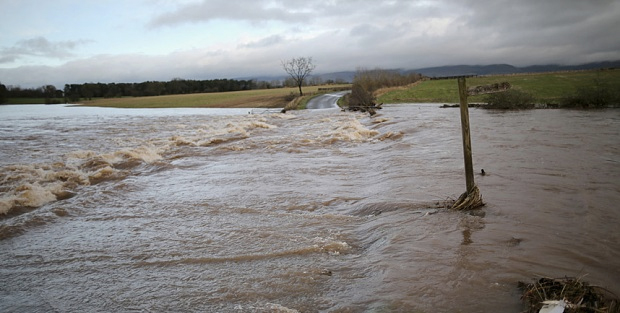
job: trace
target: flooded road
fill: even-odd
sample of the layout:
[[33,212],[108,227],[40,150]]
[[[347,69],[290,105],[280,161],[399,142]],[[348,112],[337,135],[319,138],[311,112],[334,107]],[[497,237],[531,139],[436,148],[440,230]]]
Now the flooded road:
[[351,91],[341,91],[339,92],[323,94],[311,98],[307,103],[305,108],[313,110],[318,109],[338,109],[339,107],[337,103],[339,99]]
[[0,223],[0,312],[13,312],[521,312],[517,281],[529,281],[539,275],[553,277],[576,276],[620,294],[620,143],[620,110],[583,111],[549,110],[510,112],[470,111],[474,169],[488,174],[475,177],[485,202],[484,217],[444,210],[445,201],[457,198],[465,189],[459,111],[439,108],[437,104],[387,105],[375,117],[336,110],[295,111],[284,114],[248,114],[249,110],[133,110],[47,106],[0,106],[0,211],[6,212]]

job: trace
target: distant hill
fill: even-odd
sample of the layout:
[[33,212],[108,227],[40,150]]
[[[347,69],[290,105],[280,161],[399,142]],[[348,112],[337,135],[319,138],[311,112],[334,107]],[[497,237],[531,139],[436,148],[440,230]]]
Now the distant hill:
[[321,80],[325,81],[330,80],[337,81],[352,82],[353,79],[355,75],[355,71],[343,71],[341,72],[336,72],[323,74],[315,75],[321,78]]
[[586,70],[606,68],[620,68],[620,60],[616,61],[609,61],[601,62],[589,63],[578,65],[571,66],[549,65],[537,65],[520,68],[526,73],[531,72],[551,72],[555,71],[576,70]]
[[[607,68],[620,68],[620,60],[615,61],[610,61],[589,63],[577,65],[556,65],[552,64],[546,65],[536,65],[524,67],[518,67],[508,64],[476,65],[458,65],[422,68],[405,70],[406,69],[398,69],[401,73],[406,74],[414,72],[430,77],[458,76],[465,75],[494,75],[524,73],[533,73],[563,71],[578,70],[585,70]],[[316,74],[312,75],[320,77],[322,81],[332,80],[337,81],[352,82],[356,72],[354,71],[343,71],[339,72]],[[261,81],[265,81],[282,80],[288,77],[284,75],[276,76],[250,77],[240,78],[243,79],[255,79]]]
[[[336,72],[315,74],[310,75],[313,77],[319,77],[323,81],[331,80],[336,81],[343,81],[348,83],[352,82],[354,76],[356,72],[354,71],[343,71],[341,72]],[[248,80],[253,80],[270,82],[275,81],[281,81],[290,77],[287,75],[273,75],[271,76],[249,76],[237,78],[235,79]]]
[[606,68],[620,68],[620,60],[617,61],[610,61],[590,63],[578,65],[536,65],[524,67],[517,67],[507,64],[479,65],[461,65],[424,68],[411,70],[406,72],[414,72],[431,77],[453,76],[470,75],[491,75],[504,74],[527,73],[549,72],[575,70],[584,70]]
[[472,75],[484,75],[507,74],[518,73],[522,71],[518,68],[508,64],[494,64],[492,65],[457,65],[451,66],[431,67],[411,70],[411,72],[415,72],[426,76],[433,77],[451,76]]

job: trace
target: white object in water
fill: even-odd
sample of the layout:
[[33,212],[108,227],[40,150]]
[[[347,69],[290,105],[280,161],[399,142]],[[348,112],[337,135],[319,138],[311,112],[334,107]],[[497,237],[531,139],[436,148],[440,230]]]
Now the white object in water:
[[564,300],[549,300],[547,301],[543,301],[543,306],[539,311],[539,313],[563,313],[565,308],[567,304]]

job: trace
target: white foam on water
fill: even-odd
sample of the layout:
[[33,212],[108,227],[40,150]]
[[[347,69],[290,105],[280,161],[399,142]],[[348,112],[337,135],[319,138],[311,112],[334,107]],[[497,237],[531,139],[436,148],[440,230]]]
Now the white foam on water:
[[319,249],[320,252],[324,252],[328,253],[332,255],[338,255],[346,252],[350,250],[351,246],[347,242],[343,241],[329,239],[317,237],[313,239],[318,243],[314,246]]
[[9,195],[5,195],[1,197],[0,198],[0,214],[7,214],[13,207],[17,198],[17,196],[13,194]]
[[338,141],[349,141],[353,142],[360,141],[366,141],[379,134],[379,132],[375,130],[368,129],[357,119],[352,118],[337,123],[324,137],[327,137],[326,141],[331,144]]
[[278,127],[268,123],[264,117],[253,117],[236,117],[225,119],[215,119],[213,123],[196,129],[192,132],[173,135],[170,139],[172,146],[186,146],[203,147],[235,141],[249,138],[255,129],[273,129]]
[[282,305],[273,303],[267,303],[260,305],[236,305],[234,309],[239,312],[261,312],[282,313],[300,313],[297,310],[288,308]]
[[0,197],[0,214],[8,214],[13,207],[30,207],[35,208],[56,200],[58,195],[64,197],[66,189],[72,189],[79,185],[88,184],[88,179],[86,174],[77,169],[66,167],[62,162],[49,165],[17,165],[0,168],[0,186],[2,186],[3,193]]
[[142,163],[153,163],[163,158],[154,147],[140,146],[142,147],[123,149],[111,153],[99,154],[93,151],[76,151],[68,153],[65,158],[66,163],[58,162],[51,164],[23,164],[7,166],[0,169],[0,185],[4,191],[0,199],[0,214],[6,214],[16,207],[23,207],[36,208],[63,198],[70,192],[74,192],[77,187],[95,184],[107,180],[124,178],[127,174],[126,169]]

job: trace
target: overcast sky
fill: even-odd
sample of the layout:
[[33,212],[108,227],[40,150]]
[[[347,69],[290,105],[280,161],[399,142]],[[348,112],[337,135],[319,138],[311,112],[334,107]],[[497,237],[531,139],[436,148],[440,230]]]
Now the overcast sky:
[[571,64],[620,59],[620,0],[394,0],[390,1],[340,0],[62,0],[51,1],[30,0],[0,0],[0,83],[32,88],[52,83],[61,89],[67,83],[102,82],[139,82],[149,80],[233,78],[284,74],[280,61],[301,56],[311,56],[316,66],[315,73],[324,73],[361,68],[397,68],[412,69],[433,66],[464,64],[477,65],[504,63],[520,66],[540,64]]

